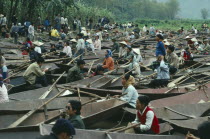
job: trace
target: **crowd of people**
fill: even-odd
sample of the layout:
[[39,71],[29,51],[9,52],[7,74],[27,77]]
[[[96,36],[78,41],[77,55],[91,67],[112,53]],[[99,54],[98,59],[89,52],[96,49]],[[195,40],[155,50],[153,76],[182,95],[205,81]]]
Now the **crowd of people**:
[[[132,41],[148,35],[157,41],[156,46],[151,48],[155,50],[154,56],[155,54],[156,59],[150,67],[155,73],[153,78],[149,84],[149,88],[158,88],[167,86],[171,77],[178,71],[181,64],[188,67],[193,59],[193,54],[201,54],[206,55],[210,54],[210,47],[208,38],[204,38],[200,41],[196,37],[186,36],[184,44],[180,43],[178,47],[171,42],[163,37],[172,35],[171,34],[157,29],[152,24],[149,29],[146,24],[141,30],[138,25],[131,22],[127,24],[119,24],[115,23],[111,24],[108,18],[104,17],[103,18],[99,17],[98,21],[95,25],[92,18],[86,18],[84,28],[81,18],[74,17],[72,24],[73,29],[70,29],[68,18],[58,14],[54,19],[55,24],[52,27],[49,20],[45,19],[43,25],[40,17],[39,16],[36,24],[28,21],[24,22],[24,30],[22,30],[23,27],[18,22],[18,25],[14,15],[13,25],[11,29],[11,34],[14,39],[14,43],[18,43],[18,37],[23,31],[27,36],[26,42],[21,43],[22,55],[29,55],[31,63],[24,73],[23,76],[28,87],[40,84],[44,87],[48,86],[48,82],[45,73],[50,69],[40,69],[45,61],[42,55],[46,52],[57,53],[61,59],[62,58],[77,59],[74,66],[68,70],[66,81],[68,83],[99,75],[103,75],[107,72],[122,68],[124,71],[124,75],[122,78],[122,96],[113,96],[127,102],[129,107],[137,109],[136,120],[131,124],[142,123],[134,128],[137,133],[146,134],[157,134],[160,132],[160,128],[158,120],[153,110],[149,106],[150,99],[147,96],[139,95],[135,87],[135,82],[140,80],[145,77],[141,73],[141,66],[143,59],[139,48],[133,48]],[[85,129],[85,126],[80,115],[80,111],[82,107],[80,101],[74,101],[70,100],[66,106],[66,111],[61,114],[62,119],[58,120],[52,129],[53,133],[49,136],[65,137],[75,135],[74,128]],[[97,52],[101,52],[102,46],[102,42],[105,40],[112,41],[111,49],[107,49],[104,54],[103,61],[101,64],[97,65],[95,72],[89,75],[83,70],[86,63],[83,59],[86,54],[97,55]],[[8,70],[6,65],[6,61],[2,53],[0,53],[0,63],[1,67],[0,84],[1,89],[0,98],[4,98],[0,102],[5,102],[9,101],[6,88],[5,88],[4,83],[8,76]],[[49,32],[49,39],[58,44],[51,44],[50,50],[46,50],[42,41],[38,39],[36,40],[35,32],[41,32],[45,31]],[[2,36],[5,37],[5,30],[7,21],[5,15],[1,17],[1,28]],[[76,37],[68,36],[71,31],[76,32],[77,36]],[[184,29],[182,28],[176,33],[184,35]],[[192,25],[192,29],[196,35],[198,32],[196,28]],[[176,55],[175,50],[181,50],[180,56]],[[193,136],[189,134],[187,139],[193,139]],[[124,39],[120,41],[117,41],[120,37]],[[64,60],[65,64],[69,62]],[[130,28],[132,31],[128,32]]]

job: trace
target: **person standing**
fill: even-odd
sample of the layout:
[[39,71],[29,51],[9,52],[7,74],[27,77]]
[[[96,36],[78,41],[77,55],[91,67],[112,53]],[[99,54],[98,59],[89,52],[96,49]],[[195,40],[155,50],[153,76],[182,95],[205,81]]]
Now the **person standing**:
[[15,23],[13,27],[12,25],[11,32],[11,36],[14,37],[14,43],[17,44],[18,40],[18,35],[19,37],[18,31],[19,33],[20,26],[17,26]]
[[0,73],[0,105],[2,103],[9,102],[8,91],[5,85],[4,86],[3,77]]
[[82,58],[82,56],[84,52],[85,48],[85,42],[83,38],[83,34],[81,33],[80,32],[77,36],[78,39],[76,47],[77,49],[75,53],[75,56],[73,57],[76,57],[80,55],[81,55],[80,58],[81,60]]
[[77,21],[76,17],[74,17],[73,22],[73,30],[76,31],[77,27]]
[[63,16],[61,16],[61,29],[63,30],[65,26],[65,20]]
[[28,36],[32,42],[34,39],[34,23],[31,23],[31,24],[28,29]]
[[[3,79],[6,79],[8,76],[8,69],[6,65],[6,60],[3,55],[2,51],[0,49],[0,69],[1,67],[0,72],[1,76],[2,74]],[[5,81],[8,82],[10,81]]]
[[77,21],[78,29],[79,29],[79,33],[81,33],[82,29],[81,31],[81,19],[80,17]]
[[158,42],[156,46],[156,56],[157,58],[160,54],[161,55],[165,56],[166,54],[166,52],[163,42],[162,42],[164,38],[163,37],[161,34],[157,34],[159,35],[156,35],[156,41]]
[[12,22],[15,26],[17,23],[17,18],[15,14],[14,14],[12,18]]
[[47,17],[44,22],[45,30],[48,31],[49,31],[50,22]]

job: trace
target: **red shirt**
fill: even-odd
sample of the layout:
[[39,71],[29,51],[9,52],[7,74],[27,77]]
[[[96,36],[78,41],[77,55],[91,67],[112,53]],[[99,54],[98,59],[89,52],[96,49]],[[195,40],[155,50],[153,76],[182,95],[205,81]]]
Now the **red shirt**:
[[[141,123],[141,124],[145,125],[146,121],[146,117],[147,119],[146,115],[148,111],[154,111],[152,109],[147,106],[147,107],[142,115],[141,115],[138,110],[137,114],[138,118]],[[159,122],[155,114],[154,117],[152,124],[151,129],[154,133],[159,134],[160,133],[160,129]]]

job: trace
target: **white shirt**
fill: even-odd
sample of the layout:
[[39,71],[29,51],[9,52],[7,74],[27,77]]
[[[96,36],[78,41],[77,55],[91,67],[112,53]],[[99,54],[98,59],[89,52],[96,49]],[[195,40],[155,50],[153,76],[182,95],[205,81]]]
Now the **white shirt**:
[[[145,125],[141,124],[140,126],[140,130],[143,131],[147,131],[151,129],[152,124],[154,117],[154,112],[152,111],[148,111],[146,115],[146,120]],[[135,121],[131,122],[137,124],[137,123],[141,123],[140,122],[137,114],[136,117]],[[147,107],[143,110],[143,112],[142,114],[139,110],[140,115],[144,115],[143,114],[145,111]]]
[[143,28],[143,32],[147,32],[147,29],[145,25]]
[[77,46],[77,51],[81,49],[84,49],[85,47],[85,41],[83,39],[79,39],[77,42],[76,48]]
[[28,29],[28,33],[34,36],[34,26],[30,25]]
[[97,40],[95,40],[94,45],[95,49],[101,50],[101,40],[99,39]]
[[98,35],[100,40],[102,41],[103,40],[102,36],[102,32],[97,32],[96,34]]
[[67,56],[72,57],[72,51],[70,46],[64,46],[63,51],[64,54],[65,52]]
[[64,17],[61,17],[61,24],[65,24],[65,20]]
[[10,102],[9,101],[8,92],[6,87],[3,83],[2,87],[0,87],[0,103]]
[[42,53],[41,50],[42,49],[38,46],[37,46],[33,49],[40,54]]
[[65,18],[64,21],[67,26],[68,24],[68,18]]
[[123,47],[120,47],[119,52],[119,57],[120,57],[124,56],[127,52],[126,47],[122,48]]
[[6,25],[7,21],[7,19],[8,18],[4,17],[2,19],[2,25]]

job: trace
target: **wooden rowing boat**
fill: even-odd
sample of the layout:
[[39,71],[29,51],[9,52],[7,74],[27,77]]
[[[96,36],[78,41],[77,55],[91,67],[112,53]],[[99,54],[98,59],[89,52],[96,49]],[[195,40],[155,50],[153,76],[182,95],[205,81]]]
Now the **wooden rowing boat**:
[[[47,125],[45,124],[40,127],[42,129],[39,129],[39,126],[32,126],[12,128],[8,129],[0,130],[0,138],[5,139],[21,139],[26,138],[35,139],[40,136],[40,134],[44,135],[48,135],[51,131],[52,125]],[[114,139],[137,139],[142,139],[140,138],[147,139],[177,139],[184,138],[184,136],[170,135],[148,135],[132,134],[114,133],[108,133],[111,138]],[[76,129],[76,134],[74,137],[74,139],[108,139],[108,136],[106,132],[94,130],[88,130]]]
[[198,90],[191,92],[181,95],[167,98],[165,98],[157,100],[151,101],[151,106],[156,108],[165,107],[171,106],[179,104],[195,104],[201,102],[208,102],[210,100],[209,95],[210,97],[210,88],[203,88],[205,89]]

